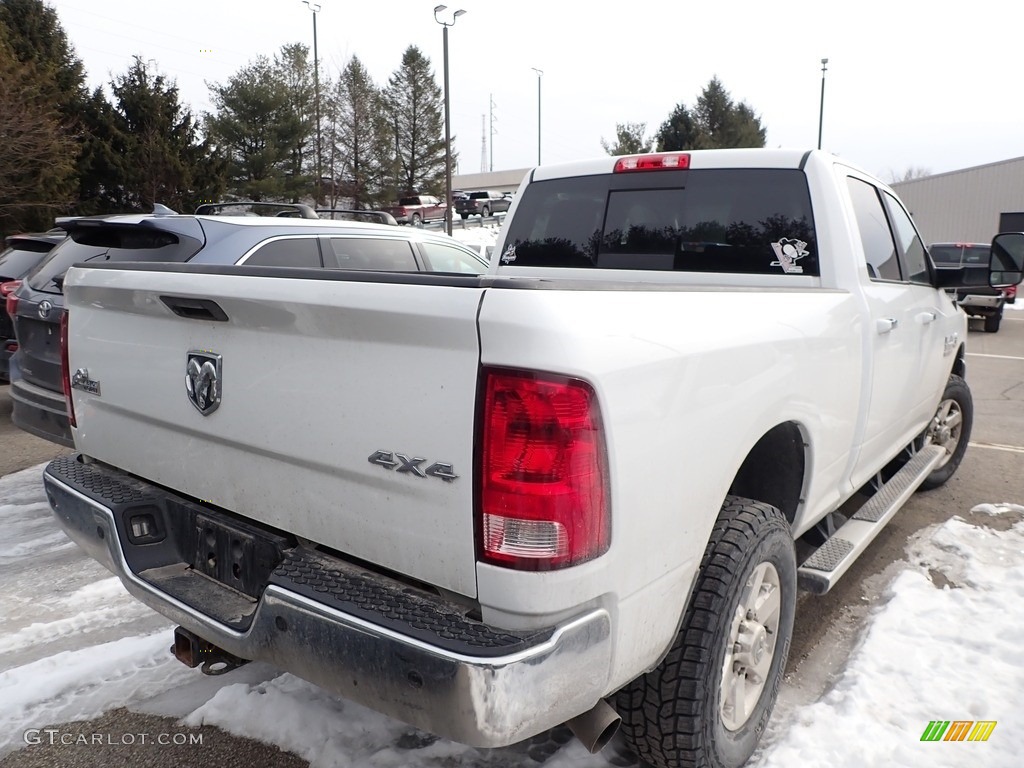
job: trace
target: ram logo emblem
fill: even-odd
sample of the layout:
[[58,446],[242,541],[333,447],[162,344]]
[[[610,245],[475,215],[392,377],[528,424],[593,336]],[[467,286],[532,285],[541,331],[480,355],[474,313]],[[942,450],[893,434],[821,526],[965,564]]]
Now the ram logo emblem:
[[194,350],[187,353],[185,385],[188,398],[194,407],[202,414],[206,416],[217,410],[221,402],[222,386],[222,360],[220,355],[200,350]]
[[367,458],[369,462],[400,473],[413,475],[421,478],[436,477],[448,482],[452,482],[458,477],[454,472],[452,464],[444,462],[434,462],[425,468],[421,467],[428,459],[390,451],[377,450]]

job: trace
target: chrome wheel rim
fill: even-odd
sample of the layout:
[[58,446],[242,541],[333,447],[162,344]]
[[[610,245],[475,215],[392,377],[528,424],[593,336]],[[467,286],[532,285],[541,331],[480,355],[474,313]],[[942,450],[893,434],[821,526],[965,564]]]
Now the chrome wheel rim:
[[734,614],[724,657],[720,690],[720,716],[727,730],[736,731],[748,722],[766,685],[775,655],[781,614],[781,586],[778,572],[771,562],[762,562],[754,568],[745,584]]
[[935,468],[940,468],[949,462],[960,443],[963,417],[962,410],[956,400],[948,399],[941,402],[933,419],[927,431],[925,445],[938,445],[944,449],[944,455]]

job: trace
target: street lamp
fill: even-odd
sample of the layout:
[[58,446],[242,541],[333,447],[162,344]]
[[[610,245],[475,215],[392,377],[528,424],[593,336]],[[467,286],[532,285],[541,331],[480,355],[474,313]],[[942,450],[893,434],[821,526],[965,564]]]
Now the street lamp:
[[446,231],[448,235],[452,236],[452,201],[450,115],[449,82],[448,31],[448,27],[453,26],[458,17],[467,12],[461,9],[455,11],[450,22],[443,21],[438,18],[438,14],[446,10],[447,6],[439,5],[434,8],[435,21],[443,26],[443,66],[444,88],[445,134],[445,165],[446,187]]
[[322,202],[322,178],[321,145],[320,102],[318,70],[317,25],[317,14],[321,9],[321,4],[308,0],[302,0],[313,13],[313,32],[314,74],[314,99],[316,130],[316,169],[315,200],[318,207]]
[[541,79],[543,75],[543,71],[537,68],[531,68],[537,75],[537,88],[538,120],[537,161],[538,167],[541,163]]
[[823,110],[825,85],[825,75],[827,68],[828,58],[821,59],[822,69],[821,92],[819,115],[818,149],[820,150],[822,145]]

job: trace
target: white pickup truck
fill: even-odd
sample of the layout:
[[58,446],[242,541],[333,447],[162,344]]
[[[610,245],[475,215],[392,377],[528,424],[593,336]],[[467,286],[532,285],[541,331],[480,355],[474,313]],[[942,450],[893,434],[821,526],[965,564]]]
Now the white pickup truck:
[[[70,269],[65,280],[64,371],[77,455],[56,460],[44,471],[49,503],[70,537],[116,574],[136,597],[176,622],[175,655],[212,673],[248,660],[261,659],[420,728],[476,746],[507,746],[566,721],[591,750],[602,747],[620,720],[627,743],[650,765],[740,766],[748,759],[769,718],[787,658],[798,587],[825,593],[917,488],[939,486],[954,473],[968,444],[973,409],[965,377],[966,316],[946,297],[962,273],[935,270],[905,208],[887,186],[831,155],[816,151],[724,150],[611,158],[533,169],[518,191],[486,276],[355,272],[275,267],[91,263]],[[990,283],[1021,281],[1024,234],[994,240]]]

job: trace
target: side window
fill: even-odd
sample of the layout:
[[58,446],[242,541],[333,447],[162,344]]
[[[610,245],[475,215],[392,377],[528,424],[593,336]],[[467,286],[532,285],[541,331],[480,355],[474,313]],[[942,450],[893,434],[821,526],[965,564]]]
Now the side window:
[[884,209],[874,186],[858,179],[848,177],[847,181],[864,250],[869,273],[872,279],[894,281],[901,281],[901,276],[896,248]]
[[931,278],[927,262],[926,250],[911,219],[902,206],[891,194],[884,193],[885,204],[896,235],[897,243],[899,247],[903,273],[910,282],[927,284],[931,285]]
[[308,237],[304,238],[284,239],[274,240],[263,245],[245,261],[245,265],[250,266],[303,267],[322,267],[319,248],[316,238]]
[[460,249],[447,245],[429,242],[425,242],[420,245],[425,253],[430,271],[470,274],[483,274],[487,268],[487,264],[472,255]]
[[398,239],[379,239],[359,237],[330,238],[332,250],[337,262],[334,266],[341,269],[389,271],[419,271],[409,241]]

